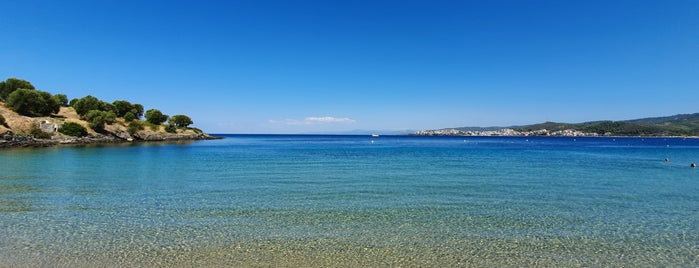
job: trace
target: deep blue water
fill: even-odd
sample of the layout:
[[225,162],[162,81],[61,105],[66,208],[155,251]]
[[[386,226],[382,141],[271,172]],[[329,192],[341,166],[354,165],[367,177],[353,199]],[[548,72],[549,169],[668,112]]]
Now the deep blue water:
[[175,144],[162,143],[110,146],[95,146],[0,150],[0,266],[265,266],[353,266],[489,266],[494,265],[561,266],[698,266],[699,260],[699,170],[688,165],[699,160],[699,139],[666,138],[456,137],[254,135],[225,135],[225,139]]

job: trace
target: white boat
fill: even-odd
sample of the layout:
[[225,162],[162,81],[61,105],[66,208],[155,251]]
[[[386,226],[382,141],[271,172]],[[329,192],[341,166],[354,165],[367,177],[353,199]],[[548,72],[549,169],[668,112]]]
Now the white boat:
[[375,134],[370,135],[373,137],[379,137],[379,134],[373,133]]

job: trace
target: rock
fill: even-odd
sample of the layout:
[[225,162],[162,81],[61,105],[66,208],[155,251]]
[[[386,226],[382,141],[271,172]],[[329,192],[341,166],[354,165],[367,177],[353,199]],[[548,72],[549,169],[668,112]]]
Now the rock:
[[117,137],[127,141],[133,141],[133,138],[128,132],[119,130],[112,133]]
[[47,141],[39,141],[29,137],[19,134],[15,134],[9,131],[1,135],[2,141],[0,144],[0,148],[17,147],[28,147],[37,146],[35,147],[46,146],[53,142]]
[[11,131],[8,131],[4,133],[3,132],[2,136],[1,136],[3,140],[7,141],[8,140],[12,140],[12,139],[14,135]]
[[149,134],[144,137],[143,136],[143,140],[148,141],[162,141],[166,139],[160,134]]

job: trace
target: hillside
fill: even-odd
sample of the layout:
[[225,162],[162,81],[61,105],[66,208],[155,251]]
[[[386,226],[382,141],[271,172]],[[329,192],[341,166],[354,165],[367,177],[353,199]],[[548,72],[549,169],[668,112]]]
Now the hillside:
[[680,114],[672,116],[648,118],[620,121],[596,121],[573,124],[548,122],[516,128],[516,130],[525,131],[529,131],[543,129],[554,130],[575,129],[583,132],[596,133],[601,135],[608,134],[619,136],[699,136],[699,112],[692,114]]
[[[153,125],[143,121],[135,120],[143,125],[143,129],[130,133],[127,124],[123,118],[117,118],[115,122],[104,126],[104,130],[96,131],[92,129],[87,121],[81,119],[73,107],[60,107],[59,112],[54,115],[43,117],[31,117],[21,115],[5,107],[5,103],[0,101],[0,114],[5,120],[5,124],[0,124],[0,148],[9,147],[48,146],[59,144],[115,143],[122,142],[145,141],[186,140],[212,139],[212,137],[195,128],[178,128],[173,132],[167,132],[164,125]],[[80,137],[68,136],[57,131],[62,125],[70,122],[79,124],[87,130],[87,134]]]
[[580,123],[568,123],[546,122],[537,124],[522,126],[478,128],[479,127],[465,127],[449,129],[433,130],[427,130],[414,133],[414,135],[426,135],[430,136],[437,135],[472,136],[514,136],[545,135],[572,136],[692,136],[696,137],[699,136],[699,113],[692,114],[680,114],[672,116],[647,118],[619,121],[595,121]]

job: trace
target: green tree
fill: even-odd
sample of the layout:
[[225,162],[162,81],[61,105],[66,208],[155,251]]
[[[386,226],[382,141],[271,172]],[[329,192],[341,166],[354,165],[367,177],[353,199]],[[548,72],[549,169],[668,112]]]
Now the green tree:
[[135,115],[137,119],[143,116],[144,114],[144,109],[143,105],[139,104],[133,104],[130,112],[134,114],[134,117]]
[[193,124],[193,122],[190,117],[189,117],[185,115],[174,115],[169,119],[169,123],[174,125],[178,127],[187,127],[192,124]]
[[118,117],[125,117],[129,112],[137,118],[139,118],[143,116],[144,110],[143,106],[140,104],[133,104],[125,100],[117,100],[112,103],[115,113]]
[[87,114],[89,112],[93,110],[103,111],[105,112],[114,111],[114,105],[104,102],[93,96],[89,95],[75,101],[71,101],[73,107],[80,116],[84,118]]
[[64,94],[56,94],[51,97],[61,106],[68,106],[68,99],[66,95]]
[[47,92],[28,89],[16,89],[8,97],[5,105],[12,110],[20,114],[33,117],[43,116],[47,116],[53,113],[57,113],[59,111],[60,107],[59,103]]
[[116,119],[116,115],[111,111],[90,110],[85,116],[85,120],[88,121],[90,127],[96,131],[100,131],[104,130],[105,124],[109,124],[114,123]]
[[0,99],[2,100],[6,100],[8,99],[10,94],[18,89],[29,89],[34,90],[35,88],[31,83],[25,80],[14,78],[8,78],[3,84],[0,91]]
[[78,114],[82,117],[83,117],[90,111],[95,110],[99,110],[100,108],[100,103],[101,101],[95,97],[90,95],[88,95],[75,101],[71,101],[72,105],[76,112]]
[[127,112],[123,117],[126,122],[131,122],[135,120],[136,118],[136,116],[131,112]]
[[146,120],[152,124],[157,125],[159,125],[164,122],[167,121],[168,117],[167,115],[162,114],[162,112],[156,109],[149,109],[145,114]]
[[117,117],[124,117],[126,113],[130,112],[133,106],[130,102],[123,100],[117,100],[112,103],[115,109],[114,110]]
[[78,137],[86,136],[87,134],[87,130],[81,125],[77,123],[71,122],[67,122],[62,125],[57,131],[66,135]]

